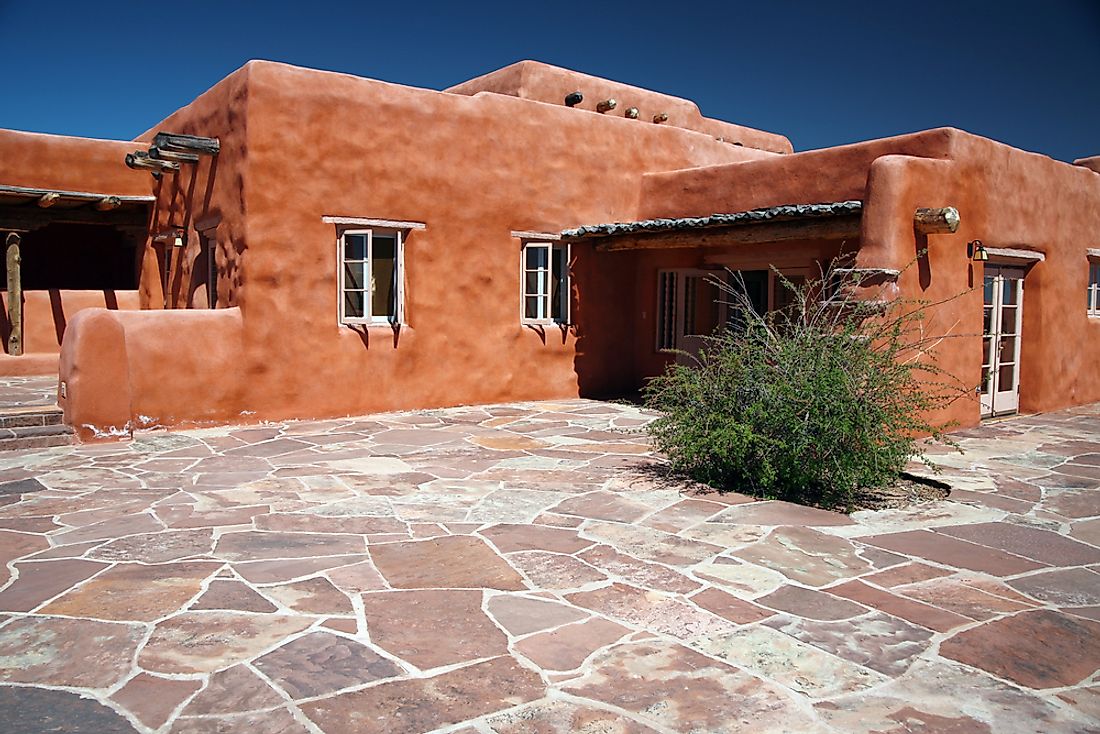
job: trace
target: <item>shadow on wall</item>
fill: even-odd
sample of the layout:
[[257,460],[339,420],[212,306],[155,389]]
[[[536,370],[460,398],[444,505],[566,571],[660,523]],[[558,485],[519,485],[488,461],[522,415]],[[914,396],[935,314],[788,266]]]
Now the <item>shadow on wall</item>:
[[635,253],[622,252],[610,253],[596,252],[590,245],[574,244],[573,291],[576,339],[574,365],[580,397],[599,398],[634,396],[640,388],[642,377],[638,372],[635,360],[638,318],[636,296],[637,257]]
[[[50,289],[23,292],[23,329],[24,353],[58,353],[67,327],[76,313],[88,308],[105,308],[109,310],[135,310],[139,307],[137,290],[76,290]],[[6,352],[11,330],[6,294],[3,298],[3,312],[0,316],[0,339]]]

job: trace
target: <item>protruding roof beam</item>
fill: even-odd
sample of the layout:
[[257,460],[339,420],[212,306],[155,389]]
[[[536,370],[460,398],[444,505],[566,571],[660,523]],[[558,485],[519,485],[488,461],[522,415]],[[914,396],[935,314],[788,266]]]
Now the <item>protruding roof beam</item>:
[[174,173],[179,171],[179,163],[159,160],[154,159],[149,157],[149,154],[143,151],[137,151],[126,155],[125,161],[127,166],[133,169],[149,170],[155,172],[170,172]]
[[60,193],[56,192],[47,192],[40,197],[37,202],[37,206],[41,208],[47,208],[51,207],[59,201],[61,197]]
[[170,150],[166,150],[154,145],[149,150],[149,157],[153,159],[184,163],[196,163],[201,159],[199,155],[194,153],[180,152]]
[[165,151],[181,153],[190,153],[202,155],[217,155],[220,150],[220,141],[216,138],[159,132],[155,135],[153,145],[161,151]]
[[953,207],[943,207],[939,208],[917,208],[914,215],[914,226],[917,232],[924,234],[944,234],[957,232],[960,222],[960,216],[958,210]]

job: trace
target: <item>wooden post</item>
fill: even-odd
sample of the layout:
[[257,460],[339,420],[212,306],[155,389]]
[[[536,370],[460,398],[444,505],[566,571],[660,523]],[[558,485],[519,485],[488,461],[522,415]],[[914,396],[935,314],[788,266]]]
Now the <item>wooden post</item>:
[[20,266],[21,260],[20,250],[21,236],[16,232],[9,232],[6,238],[7,293],[10,330],[8,342],[8,354],[15,356],[23,355],[22,333],[22,290]]

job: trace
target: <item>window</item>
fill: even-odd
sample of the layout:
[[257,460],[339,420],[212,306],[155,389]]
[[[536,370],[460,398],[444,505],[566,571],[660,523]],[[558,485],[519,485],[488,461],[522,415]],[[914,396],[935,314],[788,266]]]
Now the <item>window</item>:
[[340,239],[342,267],[339,298],[340,320],[342,324],[403,323],[403,234],[401,230],[372,228],[368,229],[348,229],[342,232]]
[[1087,288],[1087,312],[1089,316],[1100,317],[1100,261],[1090,261],[1089,268],[1089,276]]
[[524,244],[522,255],[522,320],[526,323],[551,323],[566,324],[570,323],[569,245],[546,241],[529,241]]

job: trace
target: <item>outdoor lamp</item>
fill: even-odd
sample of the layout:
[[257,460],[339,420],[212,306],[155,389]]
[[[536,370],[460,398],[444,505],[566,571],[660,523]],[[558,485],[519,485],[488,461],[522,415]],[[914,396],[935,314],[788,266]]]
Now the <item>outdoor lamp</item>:
[[974,261],[984,262],[989,260],[989,255],[984,245],[981,240],[975,240],[967,244],[968,250],[968,256]]

